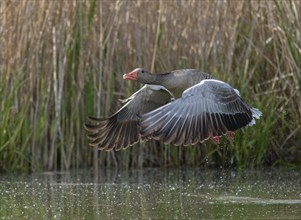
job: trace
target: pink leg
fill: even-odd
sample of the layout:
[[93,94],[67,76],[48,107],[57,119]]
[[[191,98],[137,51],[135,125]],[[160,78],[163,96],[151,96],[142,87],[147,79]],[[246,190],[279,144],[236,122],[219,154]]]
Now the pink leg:
[[234,139],[234,135],[235,133],[231,131],[227,131],[226,135],[227,139],[231,142],[233,142]]
[[210,139],[214,144],[219,145],[220,144],[220,140],[219,136],[210,136]]

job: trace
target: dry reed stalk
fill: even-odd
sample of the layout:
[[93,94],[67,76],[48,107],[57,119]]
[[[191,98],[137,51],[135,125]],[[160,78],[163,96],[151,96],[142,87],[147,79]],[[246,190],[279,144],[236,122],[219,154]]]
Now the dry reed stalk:
[[[49,169],[66,169],[70,167],[97,166],[124,166],[163,165],[168,166],[184,162],[191,165],[215,164],[219,157],[225,161],[224,155],[236,155],[234,160],[248,161],[248,154],[257,154],[260,162],[272,163],[278,160],[297,161],[301,154],[299,146],[301,133],[297,123],[301,118],[300,90],[301,84],[300,62],[301,58],[301,23],[300,19],[301,3],[297,1],[247,1],[243,2],[227,1],[92,1],[0,1],[0,94],[10,98],[0,99],[1,112],[9,112],[9,120],[5,118],[4,114],[0,116],[0,123],[9,122],[6,129],[1,133],[0,160],[9,161],[7,155],[18,158],[13,152],[22,151],[22,158],[29,158],[30,170]],[[140,86],[123,81],[121,75],[137,67],[144,67],[158,72],[181,68],[198,68],[203,71],[210,72],[241,90],[242,96],[252,100],[255,105],[263,109],[266,118],[253,131],[247,130],[244,135],[250,139],[237,137],[238,141],[224,152],[218,148],[202,145],[191,148],[178,148],[171,146],[163,146],[156,142],[149,142],[140,147],[133,147],[126,152],[100,153],[95,149],[87,148],[82,126],[88,115],[94,114],[98,117],[107,117],[116,105],[114,100],[127,96]],[[13,125],[20,125],[20,132],[14,135]],[[263,138],[261,130],[267,131],[271,138]],[[25,151],[22,142],[29,139],[29,143]],[[280,127],[277,131],[267,129],[274,126]],[[256,146],[264,146],[256,152]],[[23,161],[19,166],[26,166]]]

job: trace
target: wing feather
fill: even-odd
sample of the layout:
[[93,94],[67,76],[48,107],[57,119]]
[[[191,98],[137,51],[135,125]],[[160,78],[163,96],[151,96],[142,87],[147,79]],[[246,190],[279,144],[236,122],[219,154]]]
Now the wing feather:
[[124,103],[123,107],[107,119],[100,119],[93,117],[89,117],[90,123],[84,124],[84,128],[89,132],[88,137],[91,146],[98,146],[99,149],[109,151],[113,149],[119,150],[124,149],[137,143],[145,139],[147,137],[141,137],[140,133],[140,129],[138,125],[139,117],[137,115],[144,114],[170,102],[173,96],[165,87],[154,85],[146,85],[128,98],[122,101]]
[[159,108],[142,115],[140,124],[142,137],[145,135],[151,135],[156,139],[162,138],[164,143],[169,143],[173,142],[177,145],[187,145],[205,141],[212,136],[220,136],[225,134],[229,131],[234,131],[247,125],[252,125],[254,120],[261,116],[261,112],[257,109],[251,107],[242,100],[237,91],[228,84],[218,80],[212,79],[206,79],[184,91],[181,98]]

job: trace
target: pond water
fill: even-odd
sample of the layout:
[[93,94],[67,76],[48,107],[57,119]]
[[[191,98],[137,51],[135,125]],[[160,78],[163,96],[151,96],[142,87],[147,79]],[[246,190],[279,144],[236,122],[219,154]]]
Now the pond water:
[[301,219],[301,172],[289,170],[269,170],[265,171],[251,170],[238,171],[228,170],[214,170],[186,169],[173,170],[149,169],[125,171],[105,169],[97,172],[86,170],[63,172],[38,173],[29,175],[0,175],[0,219],[21,219],[25,218],[38,219],[260,219]]

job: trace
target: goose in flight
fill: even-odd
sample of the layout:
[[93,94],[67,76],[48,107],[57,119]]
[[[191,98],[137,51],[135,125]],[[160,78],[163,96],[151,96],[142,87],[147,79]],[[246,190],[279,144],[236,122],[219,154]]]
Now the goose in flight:
[[107,151],[124,149],[135,144],[148,139],[162,140],[166,144],[172,143],[176,145],[192,145],[203,142],[209,139],[215,144],[219,144],[220,136],[225,135],[231,142],[234,137],[234,131],[245,126],[251,126],[255,124],[255,119],[259,119],[262,114],[259,110],[245,103],[240,96],[238,91],[225,82],[215,79],[210,75],[194,69],[182,69],[160,74],[151,73],[142,68],[137,68],[131,72],[123,75],[123,79],[135,81],[145,84],[143,87],[126,99],[121,101],[125,104],[118,111],[108,118],[102,119],[89,117],[90,123],[86,123],[84,126],[89,133],[87,136],[90,141],[90,146],[96,146],[101,150]]

